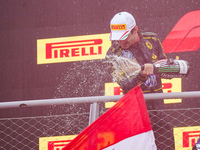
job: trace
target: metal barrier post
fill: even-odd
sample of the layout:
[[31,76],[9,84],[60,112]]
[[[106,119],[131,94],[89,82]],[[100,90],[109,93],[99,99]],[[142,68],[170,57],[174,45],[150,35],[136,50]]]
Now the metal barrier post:
[[90,107],[89,121],[89,125],[96,120],[99,116],[99,104],[96,102],[95,102],[91,104]]

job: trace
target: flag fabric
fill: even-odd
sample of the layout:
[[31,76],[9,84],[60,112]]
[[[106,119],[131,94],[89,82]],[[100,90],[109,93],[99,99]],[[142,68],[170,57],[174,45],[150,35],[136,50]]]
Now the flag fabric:
[[131,90],[120,99],[115,105],[102,115],[100,117],[84,130],[74,139],[65,147],[64,146],[63,150],[134,150],[146,150],[144,149],[152,150],[156,150],[155,140],[145,102],[141,88],[138,86]]

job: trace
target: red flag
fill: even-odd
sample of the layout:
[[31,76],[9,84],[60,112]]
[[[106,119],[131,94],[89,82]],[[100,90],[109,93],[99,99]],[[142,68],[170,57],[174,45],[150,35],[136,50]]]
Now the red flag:
[[156,150],[156,148],[154,140],[154,136],[152,130],[151,125],[146,106],[141,88],[138,86],[134,88],[124,96],[111,108],[83,131],[62,150],[104,150],[102,149],[109,150],[130,150],[134,148],[134,150],[140,150],[145,149],[152,150]]

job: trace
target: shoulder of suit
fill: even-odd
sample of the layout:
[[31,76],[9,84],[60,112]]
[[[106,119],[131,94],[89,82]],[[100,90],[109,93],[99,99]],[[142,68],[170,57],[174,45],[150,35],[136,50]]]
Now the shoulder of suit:
[[142,33],[141,34],[142,38],[145,39],[152,39],[157,41],[158,37],[156,33],[152,32],[144,32]]
[[140,34],[143,36],[157,36],[157,34],[153,32],[144,32]]

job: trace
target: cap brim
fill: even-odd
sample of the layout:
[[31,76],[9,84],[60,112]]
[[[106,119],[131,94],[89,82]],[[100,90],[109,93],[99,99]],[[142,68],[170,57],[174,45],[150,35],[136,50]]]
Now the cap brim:
[[118,32],[112,31],[111,31],[110,35],[110,39],[111,41],[116,40],[125,40],[128,36],[130,32],[131,31],[122,32],[116,31]]

